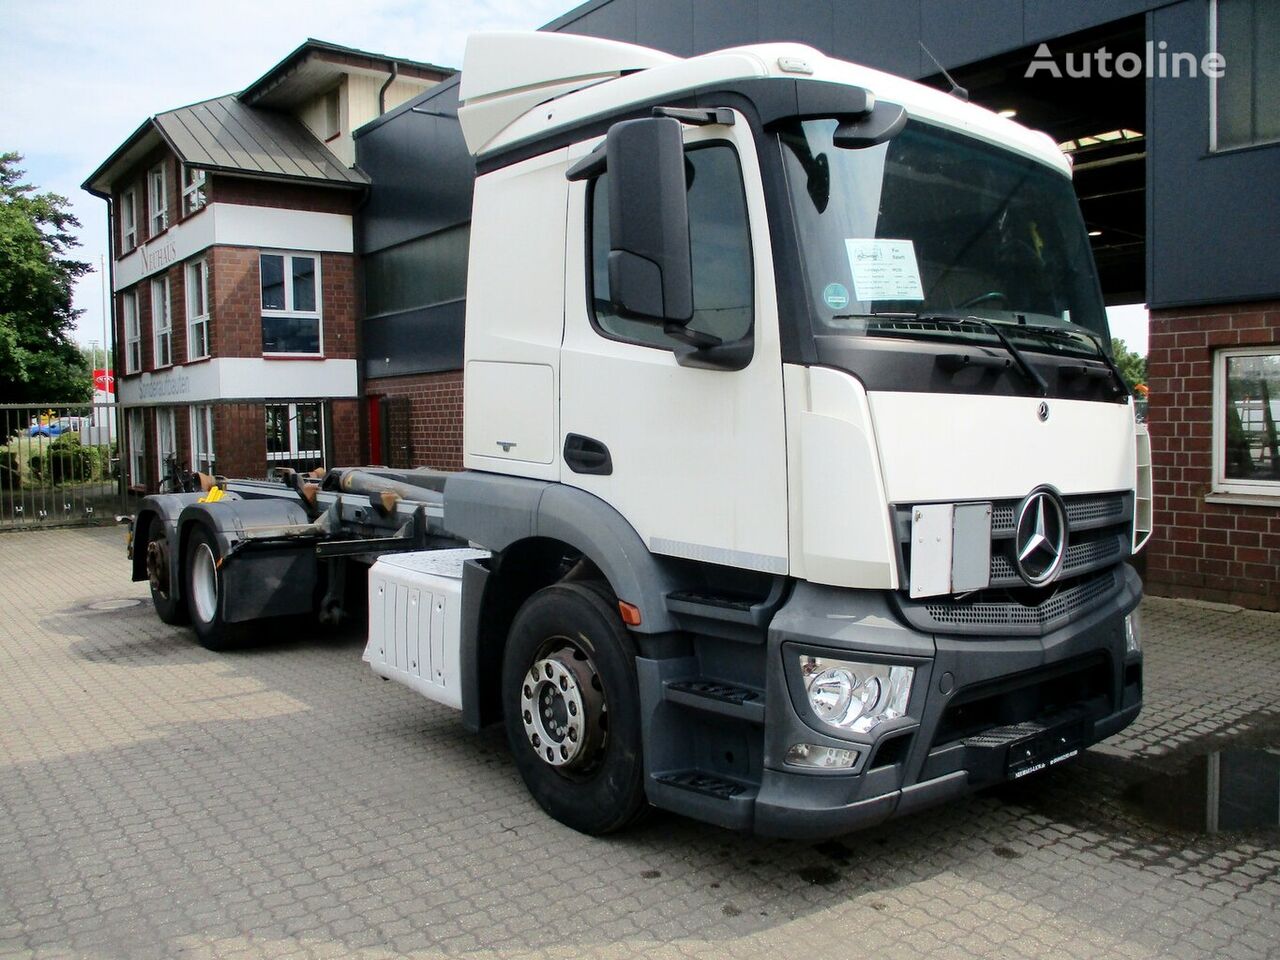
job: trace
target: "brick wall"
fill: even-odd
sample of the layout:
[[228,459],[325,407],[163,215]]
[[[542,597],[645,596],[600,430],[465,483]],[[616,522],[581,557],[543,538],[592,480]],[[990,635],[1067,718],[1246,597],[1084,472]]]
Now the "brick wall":
[[463,381],[461,370],[439,373],[372,379],[366,382],[366,395],[408,399],[410,449],[407,458],[412,465],[447,470],[462,470],[462,415]]
[[1280,302],[1251,304],[1152,311],[1148,360],[1149,422],[1153,450],[1155,533],[1147,549],[1146,587],[1152,594],[1190,597],[1280,611],[1280,503],[1249,505],[1205,502],[1213,487],[1213,365],[1217,349],[1280,344]]
[[349,215],[353,214],[358,191],[336,188],[319,188],[314,185],[303,185],[242,178],[220,174],[210,174],[207,179],[206,196],[210,202],[227,203]]

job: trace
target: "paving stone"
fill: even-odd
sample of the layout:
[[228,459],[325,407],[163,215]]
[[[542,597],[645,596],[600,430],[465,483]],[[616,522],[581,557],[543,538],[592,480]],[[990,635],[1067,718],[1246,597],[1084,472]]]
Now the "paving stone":
[[[531,802],[510,763],[501,731],[468,734],[454,713],[373,676],[360,660],[360,630],[337,632],[291,627],[241,652],[214,655],[153,616],[145,584],[130,583],[118,529],[0,534],[0,957],[189,958],[458,956],[660,958],[835,956],[917,957],[1250,958],[1280,955],[1280,838],[1276,833],[1196,835],[1160,826],[1130,800],[1135,785],[1229,739],[1274,747],[1280,727],[1280,616],[1151,599],[1145,601],[1146,707],[1136,724],[1061,770],[841,839],[839,858],[827,847],[743,837],[661,813],[622,837],[592,841],[551,822]],[[89,606],[105,599],[137,599],[138,605],[104,612]],[[797,871],[823,866],[833,882],[811,884]]]

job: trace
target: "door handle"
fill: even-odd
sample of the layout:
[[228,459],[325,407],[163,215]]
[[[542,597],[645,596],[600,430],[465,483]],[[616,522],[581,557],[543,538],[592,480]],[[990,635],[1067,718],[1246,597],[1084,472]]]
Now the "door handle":
[[595,475],[612,475],[612,462],[608,448],[600,441],[580,435],[571,433],[566,436],[563,453],[565,463],[575,473]]

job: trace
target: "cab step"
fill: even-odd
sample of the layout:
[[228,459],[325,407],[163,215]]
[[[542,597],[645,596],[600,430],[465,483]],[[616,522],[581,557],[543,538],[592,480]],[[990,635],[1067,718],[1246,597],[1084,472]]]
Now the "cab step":
[[749,830],[753,821],[755,800],[758,792],[758,786],[695,769],[685,769],[651,774],[647,794],[651,803],[660,808],[699,819],[730,829]]
[[685,678],[666,681],[664,688],[664,698],[670,703],[756,724],[764,724],[764,697],[762,692],[751,688],[703,678]]

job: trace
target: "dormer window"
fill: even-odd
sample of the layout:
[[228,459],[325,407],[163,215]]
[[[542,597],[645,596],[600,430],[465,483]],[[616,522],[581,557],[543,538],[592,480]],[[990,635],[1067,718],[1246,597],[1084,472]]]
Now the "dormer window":
[[323,138],[327,141],[339,135],[341,131],[339,89],[335,88],[325,95],[323,103]]
[[184,165],[183,170],[183,206],[184,216],[188,216],[200,210],[206,203],[205,187],[206,183],[206,172],[201,168]]

